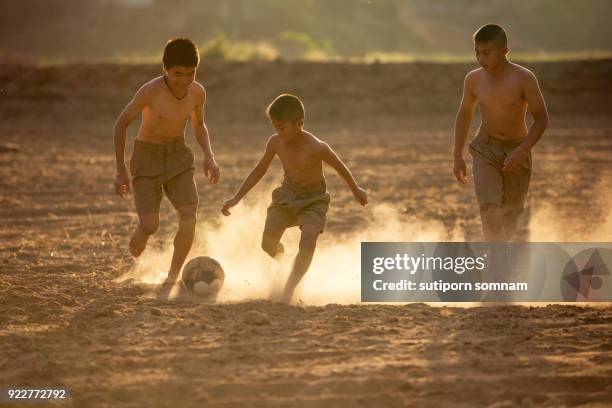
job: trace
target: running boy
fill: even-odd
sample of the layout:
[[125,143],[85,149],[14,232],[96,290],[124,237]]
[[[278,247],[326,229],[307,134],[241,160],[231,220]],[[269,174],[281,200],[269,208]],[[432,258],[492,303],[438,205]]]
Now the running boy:
[[[481,67],[468,73],[465,78],[462,101],[457,116],[455,125],[454,174],[461,183],[467,183],[466,164],[463,158],[463,151],[476,103],[480,108],[481,123],[478,132],[469,145],[469,150],[473,158],[474,183],[485,237],[488,242],[505,242],[511,240],[516,231],[518,215],[523,211],[531,174],[531,150],[541,137],[548,123],[548,113],[535,75],[527,69],[508,60],[507,38],[504,29],[497,25],[489,24],[480,28],[474,35],[474,42],[476,57]],[[527,107],[535,120],[528,131],[526,124],[526,113]]]
[[341,176],[350,187],[355,198],[362,205],[367,205],[367,193],[357,185],[351,173],[329,145],[303,129],[305,113],[303,104],[295,95],[283,94],[276,98],[267,108],[267,114],[277,132],[268,139],[264,154],[233,197],[224,202],[222,213],[226,216],[230,215],[229,209],[237,204],[258,182],[265,174],[276,154],[281,161],[284,172],[284,178],[281,186],[275,189],[272,194],[272,202],[268,209],[262,240],[262,250],[279,261],[284,254],[284,246],[279,242],[287,227],[298,226],[302,229],[298,252],[280,300],[286,303],[291,301],[294,290],[309,267],[314,253],[318,236],[324,230],[330,198],[323,173],[322,163],[326,162]]
[[150,236],[155,233],[159,225],[159,215],[160,205],[164,192],[178,213],[178,230],[174,239],[174,251],[168,275],[160,290],[159,300],[166,300],[180,272],[186,257],[191,248],[195,231],[198,196],[194,179],[194,154],[185,143],[184,132],[187,121],[190,117],[194,135],[204,154],[203,170],[211,185],[217,183],[220,173],[212,152],[209,136],[204,120],[204,105],[206,101],[206,94],[202,85],[194,80],[199,62],[199,53],[194,43],[190,39],[178,38],[167,42],[163,56],[164,75],[153,79],[142,86],[120,114],[114,125],[114,140],[117,167],[116,192],[121,198],[128,194],[130,181],[125,163],[124,154],[127,127],[141,114],[142,122],[137,134],[130,163],[136,210],[138,214],[138,223],[129,243],[130,252],[136,258],[142,253]]

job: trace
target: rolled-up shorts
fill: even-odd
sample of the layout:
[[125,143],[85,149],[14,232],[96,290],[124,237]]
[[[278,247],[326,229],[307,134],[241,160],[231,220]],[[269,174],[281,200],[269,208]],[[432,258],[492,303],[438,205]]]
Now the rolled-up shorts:
[[327,190],[324,178],[321,182],[307,186],[299,186],[286,181],[272,192],[272,202],[268,208],[265,226],[265,231],[277,230],[297,226],[301,227],[306,224],[317,226],[323,233],[326,224],[327,216],[326,217],[330,202],[330,195]]
[[469,145],[469,150],[473,158],[473,166],[474,182],[477,199],[480,206],[487,204],[494,204],[506,211],[513,212],[517,214],[523,212],[531,176],[532,164],[531,152],[526,159],[522,161],[520,167],[514,171],[508,172],[503,172],[504,161],[509,154],[520,145],[523,140],[503,140],[494,137],[481,127]]
[[132,156],[130,160],[130,170],[132,177],[132,184],[137,212],[143,214],[158,213],[164,192],[175,208],[186,205],[198,203],[198,196],[194,176],[194,155],[192,151],[185,143],[184,138],[168,143],[159,144],[135,140]]

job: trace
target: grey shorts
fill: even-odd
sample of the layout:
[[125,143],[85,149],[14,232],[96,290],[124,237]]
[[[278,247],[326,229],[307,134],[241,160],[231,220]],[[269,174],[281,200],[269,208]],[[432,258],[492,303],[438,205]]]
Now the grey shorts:
[[130,160],[130,170],[132,177],[132,184],[136,208],[139,214],[145,214],[158,213],[164,192],[175,208],[185,205],[198,203],[198,196],[194,176],[194,155],[190,148],[185,144],[185,140],[181,139],[170,143],[159,144],[135,140],[132,156]]
[[473,169],[475,190],[479,205],[488,204],[494,204],[505,210],[517,213],[523,212],[531,176],[532,164],[531,152],[516,171],[506,172],[502,171],[504,162],[509,153],[519,146],[523,140],[502,140],[494,137],[481,128],[469,145],[469,150],[473,158]]
[[308,224],[318,227],[322,233],[325,227],[327,218],[326,215],[329,207],[330,199],[329,193],[327,192],[325,180],[320,181],[322,182],[309,186],[299,186],[286,182],[272,192],[272,202],[267,211],[267,216],[265,224],[265,231],[285,229],[294,226],[300,226]]

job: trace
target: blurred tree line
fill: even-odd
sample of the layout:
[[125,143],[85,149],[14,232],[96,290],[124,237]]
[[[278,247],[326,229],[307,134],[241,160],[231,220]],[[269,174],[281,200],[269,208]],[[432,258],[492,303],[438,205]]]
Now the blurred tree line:
[[166,40],[175,36],[192,37],[210,57],[245,59],[361,57],[373,52],[419,54],[443,53],[450,54],[466,54],[472,51],[471,34],[482,24],[494,22],[504,25],[508,30],[513,51],[525,53],[551,53],[595,50],[610,51],[612,1],[605,0],[298,0],[0,0],[0,56],[39,59],[78,60],[98,60],[126,58],[141,59],[157,59]]

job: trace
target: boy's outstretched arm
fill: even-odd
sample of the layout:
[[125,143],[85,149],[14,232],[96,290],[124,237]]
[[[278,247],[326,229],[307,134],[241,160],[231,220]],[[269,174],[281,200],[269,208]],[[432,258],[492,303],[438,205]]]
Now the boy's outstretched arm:
[[116,175],[115,182],[116,194],[123,198],[128,193],[130,181],[127,169],[125,163],[125,144],[127,127],[135,120],[137,116],[149,102],[149,86],[145,83],[137,92],[131,101],[125,107],[115,122],[114,127],[114,144],[116,156]]
[[475,108],[476,100],[473,90],[473,72],[469,72],[466,76],[464,81],[463,94],[460,106],[456,117],[454,133],[454,166],[453,171],[458,181],[462,183],[467,183],[467,168],[463,156],[463,152],[465,144]]
[[326,143],[322,143],[322,160],[331,166],[345,181],[351,189],[354,196],[361,205],[367,205],[367,195],[366,191],[359,187],[351,173],[345,164],[340,159],[330,146]]
[[210,141],[209,133],[204,121],[206,96],[204,88],[201,85],[197,84],[198,88],[198,99],[191,116],[191,122],[194,135],[204,154],[203,168],[205,176],[208,177],[209,184],[216,184],[220,177],[220,170],[215,160]]
[[271,136],[268,141],[263,155],[253,170],[249,174],[233,197],[225,201],[221,211],[223,215],[228,216],[232,213],[228,210],[232,207],[238,204],[243,197],[253,188],[266,173],[275,155],[275,150],[274,146],[275,140],[275,136]]
[[531,148],[538,142],[542,135],[548,124],[548,112],[537,80],[535,76],[532,72],[528,71],[525,74],[524,96],[528,104],[528,108],[534,119],[534,121],[530,128],[526,137],[518,147],[508,155],[505,161],[503,171],[512,171],[518,168],[521,162],[526,159]]

